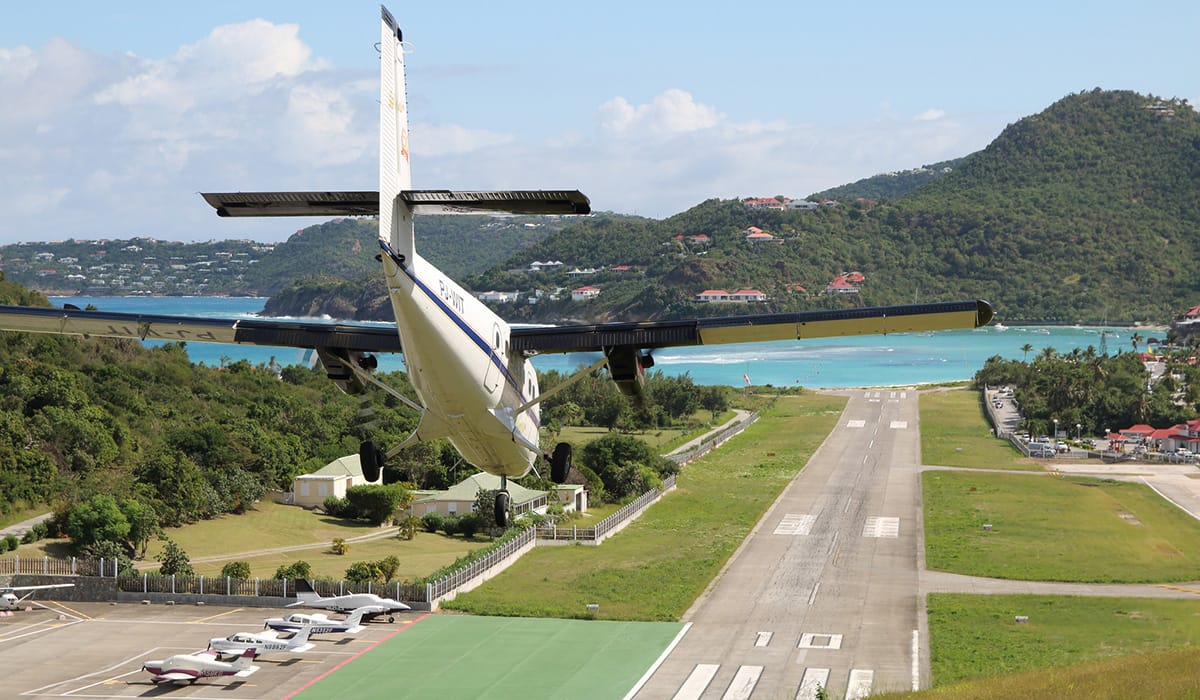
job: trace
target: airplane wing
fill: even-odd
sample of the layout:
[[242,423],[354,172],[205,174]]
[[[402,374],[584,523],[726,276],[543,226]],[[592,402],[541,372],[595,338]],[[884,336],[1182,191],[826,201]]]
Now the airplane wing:
[[48,584],[40,585],[20,586],[6,587],[0,588],[0,591],[32,591],[48,589],[74,587],[75,583],[64,583],[62,584]]
[[[544,215],[577,215],[590,213],[590,201],[578,190],[554,191],[541,190],[501,191],[405,190],[399,196],[413,214],[491,214],[498,213]],[[315,192],[266,192],[202,193],[203,198],[223,217],[310,216],[344,216],[377,215],[379,211],[379,193],[375,191]]]
[[510,341],[513,349],[530,354],[576,352],[603,352],[607,356],[611,376],[625,395],[636,396],[640,393],[645,369],[653,366],[653,361],[644,353],[658,348],[788,340],[972,328],[986,325],[993,317],[993,309],[985,300],[964,301],[820,311],[730,316],[687,320],[512,328]]
[[199,677],[199,673],[192,673],[181,671],[173,671],[167,673],[155,675],[153,679],[156,682],[182,682],[184,681],[193,682]]

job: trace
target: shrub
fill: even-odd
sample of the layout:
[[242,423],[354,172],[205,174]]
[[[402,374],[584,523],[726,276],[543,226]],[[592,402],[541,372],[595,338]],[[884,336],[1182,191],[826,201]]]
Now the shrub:
[[443,519],[441,527],[442,531],[448,536],[452,536],[458,532],[459,518],[455,516],[450,516]]
[[482,525],[481,518],[475,513],[464,514],[464,515],[458,519],[458,531],[466,538],[471,538],[481,529]]
[[9,549],[7,538],[0,538],[0,554],[6,553]]
[[249,563],[244,561],[234,561],[226,563],[222,568],[220,576],[234,579],[245,580],[249,579],[251,575],[251,571]]
[[307,562],[300,560],[286,566],[282,566],[278,567],[274,575],[273,579],[284,579],[288,580],[295,579],[312,579],[311,567]]
[[6,535],[4,539],[7,545],[7,549],[11,551],[16,550],[20,543],[20,540],[14,535]]
[[439,512],[430,512],[421,517],[420,521],[423,529],[430,533],[435,533],[442,529],[443,517]]
[[343,555],[350,549],[350,545],[347,544],[343,538],[337,537],[339,538],[333,538],[331,545],[331,549],[334,554]]
[[347,499],[338,497],[330,494],[323,502],[322,505],[324,512],[331,516],[341,518],[354,518],[350,503]]

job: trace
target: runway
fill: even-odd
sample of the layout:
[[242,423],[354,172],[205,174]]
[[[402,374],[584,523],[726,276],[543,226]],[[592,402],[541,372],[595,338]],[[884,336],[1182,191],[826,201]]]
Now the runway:
[[816,698],[816,682],[836,697],[861,698],[873,691],[913,689],[923,683],[920,595],[918,589],[920,512],[918,406],[917,391],[884,389],[848,392],[850,397],[838,425],[797,478],[785,490],[705,594],[685,617],[691,628],[635,697],[641,700],[660,698]]

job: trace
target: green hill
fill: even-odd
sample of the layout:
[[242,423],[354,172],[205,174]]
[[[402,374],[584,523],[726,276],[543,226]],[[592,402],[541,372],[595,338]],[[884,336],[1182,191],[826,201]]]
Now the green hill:
[[[632,265],[636,273],[602,272],[585,279],[602,290],[596,300],[515,306],[509,315],[530,321],[556,318],[625,319],[730,312],[746,307],[693,303],[694,296],[708,288],[757,289],[771,298],[750,308],[757,311],[808,309],[855,303],[871,305],[978,296],[993,301],[1003,319],[1070,323],[1102,320],[1165,322],[1200,296],[1200,277],[1194,273],[1200,233],[1200,119],[1187,103],[1109,90],[1070,95],[1038,114],[1009,126],[990,146],[962,161],[961,166],[891,202],[845,201],[813,211],[747,209],[735,200],[712,200],[665,220],[588,219],[521,252],[487,274],[468,280],[474,289],[556,289],[585,283],[564,273],[519,275],[503,272],[539,260],[562,260],[568,269]],[[836,274],[858,270],[865,278],[858,294],[821,294]],[[753,225],[775,235],[774,242],[747,243],[744,232]],[[693,243],[695,234],[707,235],[708,244]]]

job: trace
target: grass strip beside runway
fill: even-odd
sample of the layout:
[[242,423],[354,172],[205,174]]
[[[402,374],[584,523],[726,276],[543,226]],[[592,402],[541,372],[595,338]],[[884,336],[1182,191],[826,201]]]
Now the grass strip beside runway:
[[484,617],[436,614],[424,618],[300,693],[300,700],[342,699],[472,698],[560,698],[609,700],[623,696],[641,677],[683,627],[681,623],[655,623]]

